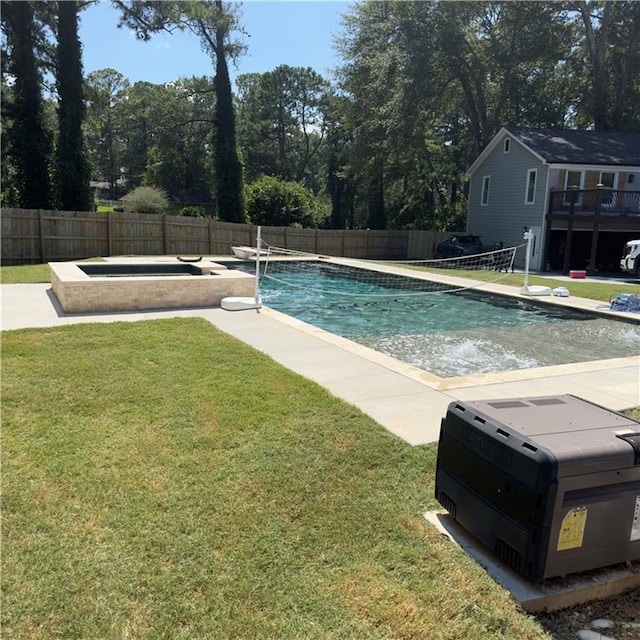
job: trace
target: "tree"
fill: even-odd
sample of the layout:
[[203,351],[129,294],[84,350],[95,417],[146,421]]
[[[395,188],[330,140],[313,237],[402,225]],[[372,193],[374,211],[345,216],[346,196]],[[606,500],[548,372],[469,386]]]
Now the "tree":
[[209,196],[214,185],[213,146],[214,105],[211,97],[214,92],[212,79],[205,77],[184,78],[164,84],[136,83],[132,88],[126,79],[114,69],[104,69],[92,73],[87,79],[87,92],[89,99],[87,126],[87,137],[94,152],[96,178],[110,181],[115,198],[116,178],[125,177],[130,188],[142,184],[158,187],[168,192],[190,190],[205,191]]
[[235,117],[231,87],[225,53],[225,37],[228,26],[220,18],[222,14],[222,0],[215,0],[215,12],[211,14],[214,24],[215,42],[211,37],[211,24],[201,20],[196,23],[201,39],[216,58],[215,92],[216,96],[215,127],[215,145],[214,149],[217,204],[220,219],[232,222],[244,222],[243,184],[242,167],[238,154],[236,142]]
[[52,138],[45,121],[45,113],[41,91],[41,79],[35,53],[36,29],[31,2],[3,2],[2,21],[6,36],[8,51],[7,71],[14,81],[10,91],[3,92],[3,96],[10,95],[8,103],[3,105],[3,132],[6,138],[8,148],[4,157],[9,163],[9,167],[3,167],[3,174],[9,178],[9,185],[3,184],[3,194],[8,196],[6,204],[26,208],[43,209],[50,208],[52,195],[50,175],[50,166],[52,150]]
[[246,187],[246,197],[248,217],[253,224],[273,226],[292,226],[311,227],[317,224],[321,215],[317,200],[314,197],[312,191],[295,182],[287,181],[271,176],[264,176]]
[[138,81],[128,89],[123,97],[122,103],[118,103],[116,112],[118,119],[118,129],[123,145],[121,162],[127,182],[127,186],[134,188],[141,185],[145,175],[150,150],[156,137],[155,105],[158,99],[158,86],[148,82]]
[[236,146],[235,118],[226,56],[235,57],[243,48],[229,41],[229,34],[237,28],[238,20],[231,4],[226,4],[224,9],[221,0],[213,0],[173,2],[114,0],[114,5],[122,10],[122,23],[134,28],[141,39],[149,39],[153,33],[163,30],[186,29],[198,37],[202,45],[215,63],[216,73],[214,84],[216,97],[214,127],[215,131],[214,142],[216,193],[220,218],[228,221],[241,222],[244,218],[242,168]]
[[59,100],[58,111],[58,136],[56,154],[56,178],[57,204],[59,208],[69,210],[93,210],[93,201],[90,186],[90,170],[82,128],[86,111],[84,100],[81,49],[78,33],[77,16],[80,4],[75,0],[66,0],[58,3],[57,87]]
[[353,175],[349,165],[349,149],[352,141],[352,137],[345,123],[346,116],[349,104],[348,99],[343,96],[333,95],[327,100],[326,121],[327,134],[326,173],[326,189],[331,201],[331,228],[338,229],[345,229],[353,226],[353,208],[355,197],[355,185]]
[[577,16],[574,21],[580,26],[583,37],[580,53],[586,52],[587,67],[581,71],[588,81],[582,90],[586,98],[580,108],[583,120],[592,122],[596,130],[640,130],[638,107],[640,100],[640,2],[606,2],[595,0],[583,1],[572,4]]
[[340,86],[349,100],[345,121],[352,136],[348,160],[357,187],[356,216],[360,224],[379,225],[385,220],[393,227],[423,226],[441,228],[463,223],[465,171],[502,125],[539,126],[566,126],[576,114],[578,80],[572,76],[575,27],[567,20],[565,8],[561,3],[469,2],[379,2],[354,3],[345,19],[345,29],[338,42],[345,63],[340,71]]
[[[213,91],[210,78],[186,78],[163,85],[153,85],[147,93],[146,111],[147,145],[146,167],[143,174],[143,183],[157,186],[167,191],[197,189],[210,193],[215,181],[213,143],[214,106],[211,99]],[[133,112],[132,118],[139,114]]]
[[109,183],[110,199],[115,200],[119,197],[117,189],[118,178],[120,177],[124,151],[124,142],[122,136],[123,119],[121,115],[121,109],[126,100],[129,81],[116,70],[107,68],[93,72],[87,77],[85,82],[88,108],[87,107],[86,133],[89,149],[91,150],[95,177]]
[[302,182],[316,191],[320,188],[319,162],[322,152],[325,130],[325,106],[330,87],[329,83],[312,69],[281,65],[272,71],[262,74],[244,74],[237,79],[238,91],[238,131],[248,179],[252,180],[263,174],[277,175],[284,179]]
[[[556,3],[468,2],[464,3],[441,3],[434,17],[438,61],[445,75],[461,91],[460,102],[468,119],[469,129],[475,143],[474,157],[482,150],[501,126],[506,123],[536,126],[559,126],[564,124],[573,107],[571,103],[558,103],[551,94],[557,89],[557,71],[564,70],[563,63],[571,56],[572,29],[565,16],[561,6]],[[549,105],[559,105],[560,109],[549,109]]]

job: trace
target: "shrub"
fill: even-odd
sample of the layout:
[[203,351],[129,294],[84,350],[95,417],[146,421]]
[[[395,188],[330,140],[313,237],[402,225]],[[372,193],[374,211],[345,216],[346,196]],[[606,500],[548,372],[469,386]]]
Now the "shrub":
[[162,190],[152,187],[144,186],[140,186],[122,198],[125,212],[146,213],[164,213],[169,209],[169,204],[166,195]]
[[246,187],[245,199],[249,220],[254,224],[272,226],[293,226],[310,227],[316,225],[319,212],[319,207],[312,191],[295,182],[288,182],[272,176],[263,176]]
[[203,207],[188,205],[181,208],[178,214],[179,216],[196,217],[207,217],[206,211]]

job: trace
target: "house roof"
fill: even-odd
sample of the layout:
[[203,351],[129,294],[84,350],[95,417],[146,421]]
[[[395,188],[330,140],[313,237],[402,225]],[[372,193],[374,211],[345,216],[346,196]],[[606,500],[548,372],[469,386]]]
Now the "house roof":
[[521,128],[510,126],[502,128],[467,171],[467,175],[471,175],[487,156],[503,138],[503,134],[507,133],[545,163],[550,164],[600,165],[613,166],[640,166],[640,133],[591,131],[582,130]]
[[516,139],[539,155],[548,163],[587,164],[616,165],[640,165],[640,133],[552,129],[542,129],[505,127]]

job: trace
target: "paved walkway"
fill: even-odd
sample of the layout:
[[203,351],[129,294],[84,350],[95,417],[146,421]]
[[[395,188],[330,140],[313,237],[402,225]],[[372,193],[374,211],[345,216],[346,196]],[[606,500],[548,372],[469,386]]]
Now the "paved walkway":
[[[222,330],[249,344],[288,368],[320,384],[336,396],[358,407],[388,430],[412,445],[420,445],[437,441],[442,418],[450,402],[458,400],[522,397],[571,393],[614,410],[620,410],[640,405],[640,356],[620,359],[449,379],[443,379],[351,342],[306,325],[272,310],[228,312],[218,308],[73,315],[66,314],[60,307],[49,284],[1,285],[3,330],[93,322],[134,321],[170,317],[203,317]],[[594,308],[594,301],[558,299],[557,303]]]

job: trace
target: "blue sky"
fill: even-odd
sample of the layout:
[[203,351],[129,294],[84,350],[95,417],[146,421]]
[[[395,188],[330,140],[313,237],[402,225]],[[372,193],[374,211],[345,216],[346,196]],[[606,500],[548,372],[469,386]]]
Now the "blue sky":
[[[341,30],[341,16],[348,11],[350,1],[290,0],[286,1],[252,0],[241,4],[243,16],[241,22],[248,35],[243,39],[249,50],[237,61],[237,68],[230,64],[232,80],[237,74],[270,71],[282,63],[292,66],[310,67],[329,79],[331,69],[340,62],[333,48],[333,37]],[[106,2],[102,1],[82,11],[79,33],[83,46],[84,75],[99,69],[112,68],[118,71],[132,83],[143,80],[154,83],[164,83],[186,76],[214,75],[211,59],[201,51],[197,37],[183,33],[155,35],[149,42],[137,41],[127,28],[117,29],[118,13]]]

